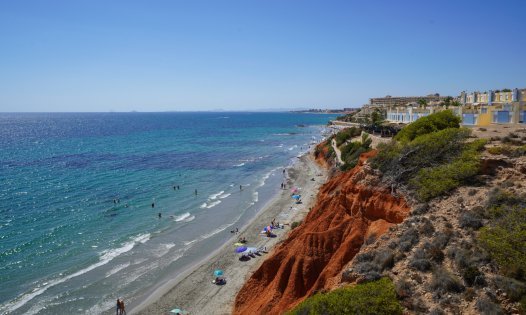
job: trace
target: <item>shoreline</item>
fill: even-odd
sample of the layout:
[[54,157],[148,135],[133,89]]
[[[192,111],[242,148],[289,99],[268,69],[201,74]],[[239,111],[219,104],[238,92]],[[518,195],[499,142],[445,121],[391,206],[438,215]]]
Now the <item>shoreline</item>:
[[[313,149],[303,155],[291,166],[287,168],[287,189],[283,190],[268,201],[257,214],[242,227],[239,232],[217,249],[212,252],[200,261],[177,276],[153,290],[147,297],[130,310],[129,314],[165,314],[173,308],[180,308],[194,314],[230,314],[237,294],[249,276],[265,259],[266,253],[262,253],[247,261],[239,261],[239,254],[234,253],[234,244],[239,237],[245,237],[248,241],[247,246],[258,247],[266,247],[268,252],[272,251],[276,244],[286,239],[290,231],[290,224],[295,221],[302,220],[314,203],[319,188],[327,179],[327,171],[317,164],[312,157]],[[274,219],[278,222],[287,224],[285,228],[275,230],[276,237],[270,238],[258,233]],[[225,272],[224,276],[227,280],[227,285],[218,286],[211,283],[214,269],[221,269]],[[295,204],[294,200],[290,198],[290,187],[301,187],[302,204]]]

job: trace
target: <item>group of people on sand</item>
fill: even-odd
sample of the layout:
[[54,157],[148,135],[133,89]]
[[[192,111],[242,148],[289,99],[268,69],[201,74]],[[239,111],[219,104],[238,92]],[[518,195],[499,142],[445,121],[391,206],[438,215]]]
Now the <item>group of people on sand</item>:
[[116,315],[126,315],[125,305],[123,300],[119,299],[117,299],[116,308]]

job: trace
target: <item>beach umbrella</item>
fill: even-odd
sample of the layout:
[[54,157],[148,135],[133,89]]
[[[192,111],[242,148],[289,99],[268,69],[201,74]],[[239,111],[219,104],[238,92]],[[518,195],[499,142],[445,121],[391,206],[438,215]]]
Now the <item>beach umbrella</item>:
[[272,229],[272,227],[270,226],[266,226],[264,229],[264,231],[271,231]]
[[218,277],[223,275],[223,271],[219,269],[217,269],[214,271],[214,275],[217,277]]
[[235,252],[237,253],[241,253],[247,250],[247,247],[245,246],[241,246],[237,248],[236,248]]
[[291,188],[293,189],[290,191],[294,193],[298,191],[298,188],[294,187],[295,188]]
[[293,195],[292,198],[298,200],[301,198],[301,195]]

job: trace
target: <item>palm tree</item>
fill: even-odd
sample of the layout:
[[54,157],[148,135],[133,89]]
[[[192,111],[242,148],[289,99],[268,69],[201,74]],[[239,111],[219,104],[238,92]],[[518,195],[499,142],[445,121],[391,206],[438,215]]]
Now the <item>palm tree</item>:
[[419,104],[419,108],[425,108],[427,105],[427,101],[424,99],[420,99],[416,102]]

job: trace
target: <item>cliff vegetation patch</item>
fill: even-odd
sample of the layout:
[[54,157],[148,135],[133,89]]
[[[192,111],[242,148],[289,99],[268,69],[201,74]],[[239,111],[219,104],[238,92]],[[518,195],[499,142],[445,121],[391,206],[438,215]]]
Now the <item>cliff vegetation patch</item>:
[[290,315],[329,314],[402,314],[402,308],[397,298],[392,281],[387,278],[383,278],[379,280],[338,289],[325,294],[319,293],[305,300],[295,308],[286,314]]
[[443,111],[420,119],[402,129],[391,143],[379,145],[377,156],[372,159],[372,166],[382,171],[384,178],[392,187],[409,188],[409,192],[419,200],[426,201],[443,194],[469,181],[479,173],[481,152],[487,142],[483,139],[468,141],[471,135],[471,130],[464,128],[459,128],[459,119],[450,111]]

